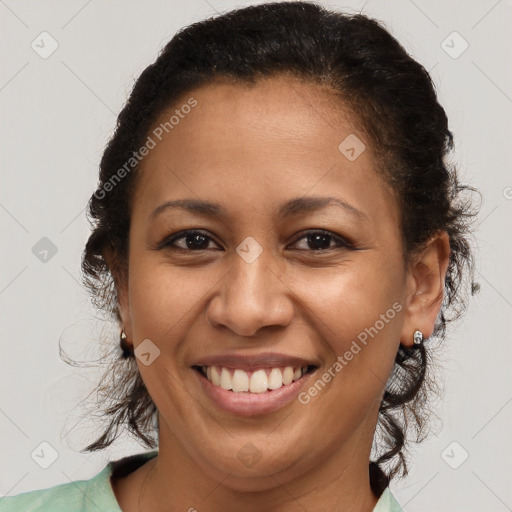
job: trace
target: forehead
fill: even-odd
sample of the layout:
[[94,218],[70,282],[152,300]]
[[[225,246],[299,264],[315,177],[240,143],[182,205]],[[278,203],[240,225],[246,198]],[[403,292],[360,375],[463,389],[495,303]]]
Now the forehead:
[[307,195],[340,195],[361,207],[394,209],[396,205],[388,187],[378,173],[370,144],[357,128],[357,121],[340,100],[325,87],[287,77],[273,77],[250,85],[221,82],[198,88],[182,96],[175,104],[160,115],[149,135],[154,139],[155,146],[143,160],[138,202],[153,204],[183,197],[194,197],[226,204],[227,208],[253,202],[265,206],[283,202],[283,197],[297,197]]

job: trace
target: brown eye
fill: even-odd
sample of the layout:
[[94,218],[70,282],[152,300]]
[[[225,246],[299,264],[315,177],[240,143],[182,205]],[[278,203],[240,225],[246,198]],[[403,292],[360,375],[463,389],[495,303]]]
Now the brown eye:
[[[204,233],[196,230],[186,230],[188,231],[183,231],[171,236],[170,238],[166,238],[159,246],[159,248],[167,248],[180,250],[193,252],[194,251],[199,251],[208,250],[210,242],[213,242],[213,239]],[[181,245],[177,245],[176,242],[180,241],[184,240]]]
[[[212,237],[200,231],[194,230],[185,230],[168,237],[158,245],[158,249],[167,248],[173,250],[179,250],[189,252],[197,252],[213,249],[209,246],[211,242],[215,243]],[[350,243],[340,236],[327,231],[309,231],[296,240],[293,245],[297,245],[300,240],[306,239],[305,247],[297,250],[305,251],[324,252],[328,250],[343,248],[348,249],[354,248]],[[180,242],[179,246],[176,242]]]
[[335,235],[327,231],[310,231],[296,241],[294,245],[300,240],[305,239],[307,247],[304,249],[298,249],[300,250],[323,251],[338,248],[345,248],[349,249],[353,248],[351,244],[338,235]]

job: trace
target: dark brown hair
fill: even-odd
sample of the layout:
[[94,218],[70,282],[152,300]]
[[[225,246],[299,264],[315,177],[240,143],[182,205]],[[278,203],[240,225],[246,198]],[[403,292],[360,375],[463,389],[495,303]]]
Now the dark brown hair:
[[[118,118],[116,130],[106,148],[101,161],[98,187],[89,200],[88,215],[93,229],[85,248],[82,261],[83,279],[97,307],[109,312],[120,322],[114,278],[125,279],[128,272],[129,229],[132,200],[137,183],[138,165],[131,159],[144,144],[158,116],[187,93],[220,79],[243,85],[257,83],[257,79],[285,74],[327,87],[343,104],[347,105],[367,136],[377,157],[379,171],[395,192],[400,205],[404,254],[408,257],[418,252],[437,233],[445,231],[449,234],[451,252],[442,307],[433,335],[444,339],[446,323],[461,314],[467,299],[462,287],[473,274],[472,252],[468,240],[470,222],[475,214],[466,193],[475,189],[459,184],[455,168],[447,163],[446,156],[454,145],[445,112],[438,102],[431,78],[423,66],[416,62],[380,23],[361,14],[351,15],[330,11],[313,2],[276,2],[242,8],[191,25],[180,30],[162,50],[157,59],[142,72]],[[405,454],[407,434],[418,443],[425,434],[427,397],[435,386],[428,374],[430,349],[428,342],[416,350],[401,346],[381,404],[377,431],[382,452],[374,463],[389,465],[388,478],[407,473]],[[154,417],[157,410],[140,376],[133,354],[118,349],[98,389],[106,425],[103,435],[82,451],[100,450],[110,445],[117,437],[119,428],[125,426],[148,447],[155,448],[158,442]],[[104,256],[108,247],[113,249],[115,257],[109,269]],[[130,160],[133,170],[125,166]]]

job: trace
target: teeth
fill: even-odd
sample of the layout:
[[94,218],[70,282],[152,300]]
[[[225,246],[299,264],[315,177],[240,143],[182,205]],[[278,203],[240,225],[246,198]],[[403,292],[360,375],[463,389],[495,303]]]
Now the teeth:
[[266,392],[268,388],[268,381],[267,376],[265,370],[262,369],[255,371],[252,375],[250,379],[250,391],[253,393],[259,393]]
[[209,380],[216,386],[220,386],[220,375],[218,370],[216,366],[212,366],[214,367],[211,367],[211,380],[208,376],[208,380]]
[[232,378],[230,373],[228,369],[226,368],[222,368],[220,379],[220,385],[223,389],[228,390],[232,389]]
[[283,384],[286,385],[290,385],[293,380],[294,375],[294,371],[292,367],[285,367],[284,371],[283,372]]
[[232,381],[232,388],[234,392],[240,392],[249,390],[249,379],[248,374],[244,371],[238,369],[234,371]]
[[290,366],[282,368],[261,369],[251,372],[247,372],[240,369],[231,370],[225,367],[211,366],[206,367],[202,367],[201,371],[213,385],[235,392],[263,393],[272,390],[278,389],[284,385],[288,385],[302,377],[307,372],[308,366],[294,368]]
[[[271,389],[277,389],[281,387],[283,383],[282,380],[282,373],[280,369],[278,368],[273,368],[270,373],[268,379],[268,388]],[[299,377],[302,376],[302,373],[300,373]]]

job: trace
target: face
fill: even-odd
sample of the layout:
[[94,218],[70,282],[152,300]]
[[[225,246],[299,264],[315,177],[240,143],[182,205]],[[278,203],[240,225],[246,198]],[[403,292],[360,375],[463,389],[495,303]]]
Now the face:
[[[397,200],[378,173],[370,145],[340,104],[319,86],[282,77],[263,80],[252,88],[220,83],[192,91],[155,123],[155,128],[181,110],[171,129],[153,131],[155,146],[144,159],[131,214],[129,276],[120,293],[121,314],[128,339],[147,356],[136,359],[143,380],[158,409],[160,420],[160,452],[173,451],[184,467],[199,469],[205,477],[220,480],[230,473],[229,484],[238,489],[263,489],[275,484],[267,475],[278,475],[281,483],[300,477],[312,468],[325,468],[349,461],[366,469],[381,397],[399,345],[414,332],[410,310],[415,280],[404,265]],[[195,201],[178,207],[164,204],[180,200]]]

